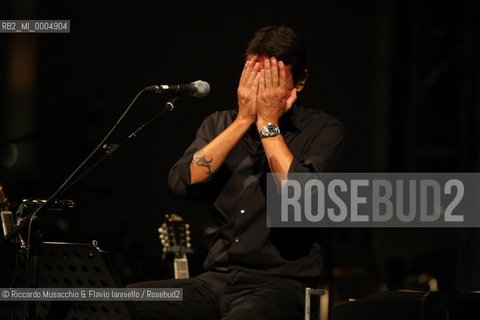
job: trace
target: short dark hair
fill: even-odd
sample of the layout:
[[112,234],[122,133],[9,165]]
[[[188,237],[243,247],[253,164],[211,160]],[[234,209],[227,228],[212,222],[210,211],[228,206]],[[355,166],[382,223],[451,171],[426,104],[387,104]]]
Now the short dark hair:
[[306,76],[304,71],[306,68],[306,51],[305,46],[302,40],[291,27],[284,26],[266,26],[259,29],[254,35],[247,46],[245,56],[253,54],[271,57],[273,56],[282,61],[287,65],[292,65],[292,74],[294,83],[303,80]]

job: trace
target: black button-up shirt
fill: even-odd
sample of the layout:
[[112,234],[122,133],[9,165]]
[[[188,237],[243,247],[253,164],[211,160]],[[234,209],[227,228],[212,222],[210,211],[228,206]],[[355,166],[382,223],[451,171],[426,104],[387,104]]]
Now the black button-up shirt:
[[[207,181],[191,185],[189,167],[193,154],[206,145],[233,122],[237,113],[236,109],[214,112],[204,120],[197,132],[194,141],[171,169],[169,176],[169,184],[174,193],[204,201],[209,212],[204,230],[209,249],[204,265],[205,270],[227,270],[235,268],[253,272],[293,277],[319,277],[322,266],[322,258],[317,236],[321,230],[308,228],[266,228],[266,174],[270,169],[256,128],[254,124],[226,158],[221,168]],[[339,157],[343,144],[344,131],[341,122],[322,111],[305,107],[298,103],[282,117],[279,126],[286,143],[294,157],[289,172],[313,172],[332,171]]]

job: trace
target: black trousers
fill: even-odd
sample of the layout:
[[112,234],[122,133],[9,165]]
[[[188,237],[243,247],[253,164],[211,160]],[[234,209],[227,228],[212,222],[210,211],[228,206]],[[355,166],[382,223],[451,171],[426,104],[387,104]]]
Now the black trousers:
[[276,276],[255,274],[237,270],[227,272],[215,272],[209,271],[189,279],[179,279],[137,282],[127,286],[131,288],[137,287],[166,288],[183,288],[183,301],[160,301],[156,302],[138,301],[135,305],[143,320],[216,320],[220,319],[227,320],[245,319],[252,320],[256,319],[261,320],[299,320],[304,318],[304,306],[305,288],[307,284],[300,281]]

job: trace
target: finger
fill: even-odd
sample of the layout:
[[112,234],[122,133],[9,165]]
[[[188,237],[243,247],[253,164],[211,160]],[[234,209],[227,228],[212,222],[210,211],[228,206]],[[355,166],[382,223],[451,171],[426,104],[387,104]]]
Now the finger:
[[257,93],[258,91],[260,79],[261,73],[259,72],[257,72],[251,88],[252,88],[253,92]]
[[245,85],[248,81],[251,73],[255,64],[255,62],[257,58],[257,56],[254,56],[247,60],[247,61],[244,66],[244,68],[241,75],[240,83],[241,85]]
[[278,62],[279,76],[279,85],[283,87],[285,87],[287,82],[286,79],[286,68],[282,60]]
[[278,65],[277,61],[275,57],[272,57],[271,62],[271,69],[272,85],[273,87],[277,87],[279,84],[279,72]]
[[293,105],[297,98],[297,90],[295,87],[291,92],[289,97],[287,98],[286,105],[286,111],[288,111]]
[[260,91],[264,90],[266,86],[265,81],[265,69],[263,69],[258,73],[260,73],[259,82],[259,91]]
[[246,75],[247,69],[249,65],[251,62],[251,61],[249,58],[245,63],[240,78],[240,85],[244,84],[246,81]]
[[256,77],[260,68],[260,64],[257,62],[256,62],[253,67],[252,71],[251,71],[245,84],[246,87],[248,88],[252,86],[252,84]]
[[265,87],[268,88],[272,87],[272,80],[270,63],[270,59],[268,58],[264,60],[264,65],[265,83]]

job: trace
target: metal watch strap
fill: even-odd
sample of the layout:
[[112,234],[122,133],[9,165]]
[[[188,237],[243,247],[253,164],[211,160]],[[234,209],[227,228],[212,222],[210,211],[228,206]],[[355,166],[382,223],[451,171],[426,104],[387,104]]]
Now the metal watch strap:
[[280,134],[280,130],[279,127],[270,122],[265,126],[263,127],[261,131],[259,131],[259,134],[261,138],[268,137],[273,137]]

